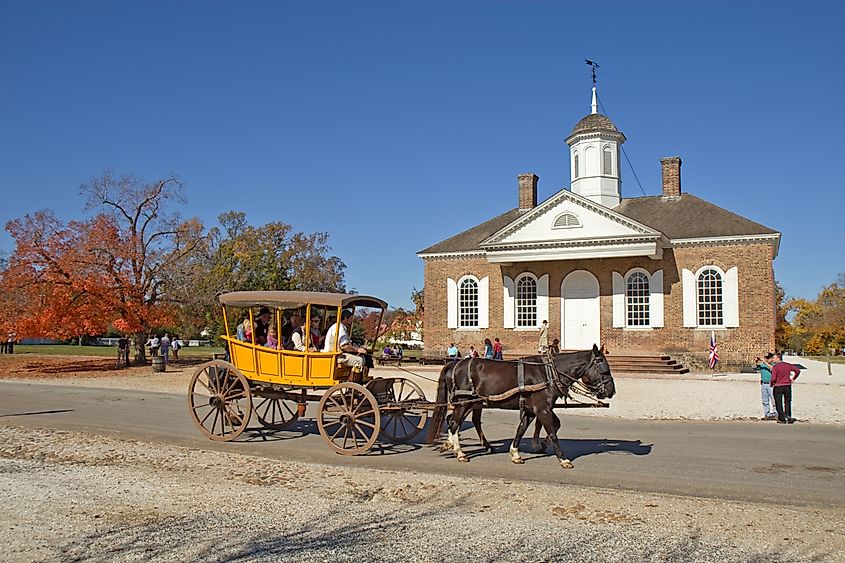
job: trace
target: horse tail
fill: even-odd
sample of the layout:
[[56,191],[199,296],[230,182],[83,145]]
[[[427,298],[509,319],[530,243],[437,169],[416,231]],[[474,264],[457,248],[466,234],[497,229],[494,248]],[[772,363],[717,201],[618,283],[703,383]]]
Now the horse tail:
[[431,444],[439,437],[448,409],[448,373],[454,367],[454,362],[449,362],[442,369],[439,377],[435,404],[427,438],[427,442]]

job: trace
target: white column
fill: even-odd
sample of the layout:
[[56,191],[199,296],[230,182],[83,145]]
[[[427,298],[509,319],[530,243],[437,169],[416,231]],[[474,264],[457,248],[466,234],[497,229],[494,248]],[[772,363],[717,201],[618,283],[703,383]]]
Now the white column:
[[515,288],[513,279],[507,276],[503,276],[503,328],[514,328],[515,322]]
[[683,300],[683,327],[694,328],[697,326],[697,306],[696,281],[694,273],[686,269],[682,269]]
[[479,280],[478,287],[478,316],[479,328],[489,328],[489,277],[484,277]]

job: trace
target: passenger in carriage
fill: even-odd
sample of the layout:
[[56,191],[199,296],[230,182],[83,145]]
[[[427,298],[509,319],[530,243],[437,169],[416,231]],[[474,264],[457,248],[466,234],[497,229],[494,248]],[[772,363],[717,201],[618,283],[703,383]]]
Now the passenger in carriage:
[[321,319],[321,317],[317,315],[313,315],[311,319],[310,332],[309,330],[310,342],[310,348],[315,351],[319,350],[321,346],[322,336],[319,328]]
[[279,349],[279,344],[276,335],[276,330],[274,326],[270,326],[268,330],[267,338],[265,346],[269,348],[275,349]]
[[[304,320],[300,315],[295,314],[291,316],[290,321],[291,332],[289,338],[283,342],[283,348],[287,350],[295,350],[304,351],[304,341],[302,328]],[[302,348],[297,348],[297,342],[300,347]]]
[[258,316],[255,320],[254,334],[255,338],[255,343],[264,346],[267,342],[267,336],[270,323],[271,315],[270,309],[266,307],[262,307],[259,312]]
[[246,342],[252,342],[252,327],[249,318],[245,318],[243,322],[237,326],[237,339]]
[[[299,325],[292,334],[291,339],[292,347],[291,349],[299,351],[306,351],[305,341],[306,343],[303,318],[299,317]],[[317,327],[319,320],[311,319],[311,343],[309,347],[309,351],[318,351],[318,349],[315,345],[315,339],[314,332],[316,331],[317,335],[316,338],[319,338],[319,331]]]
[[295,328],[293,325],[293,319],[295,315],[293,315],[284,321],[282,325],[280,334],[281,338],[282,347],[286,349],[292,349],[289,348],[290,342],[293,332]]
[[326,335],[323,350],[323,352],[334,352],[336,342],[341,353],[338,362],[353,368],[353,371],[362,372],[365,365],[365,358],[358,354],[367,354],[367,349],[360,347],[356,347],[351,341],[349,337],[349,330],[353,321],[353,313],[349,310],[343,310],[341,316],[340,321],[333,324],[329,329]]

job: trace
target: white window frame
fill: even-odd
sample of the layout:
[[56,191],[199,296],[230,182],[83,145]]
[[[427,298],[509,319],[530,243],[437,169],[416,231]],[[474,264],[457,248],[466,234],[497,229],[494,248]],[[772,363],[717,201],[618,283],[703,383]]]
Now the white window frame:
[[[640,268],[635,268],[628,271],[624,278],[624,326],[627,328],[650,328],[652,325],[651,299],[652,287],[652,277],[647,270]],[[647,322],[643,324],[631,324],[630,319],[630,307],[631,305],[628,292],[630,278],[635,275],[641,275],[645,277],[646,284],[645,303],[645,313]]]
[[[602,148],[602,175],[609,176],[613,176],[613,170],[614,164],[613,151],[610,145],[604,145]],[[609,156],[608,162],[608,167],[605,167],[605,155]]]
[[579,151],[575,150],[573,153],[573,179],[578,179],[580,176],[580,166]]
[[[539,279],[533,273],[527,272],[519,275],[514,281],[514,327],[518,329],[535,328],[539,325],[539,320],[540,316],[539,311]],[[519,286],[523,279],[529,279],[533,281],[534,285],[534,301],[533,305],[534,311],[534,324],[520,324],[520,305]]]
[[[695,273],[695,323],[697,327],[706,329],[725,328],[726,310],[725,290],[726,274],[721,268],[715,265],[707,265],[698,269]],[[705,324],[701,322],[701,310],[702,304],[700,286],[700,277],[706,270],[712,270],[718,274],[720,279],[720,300],[719,304],[721,311],[721,322],[712,324]]]
[[[475,330],[480,329],[480,302],[481,284],[479,278],[473,275],[465,275],[458,279],[456,286],[457,292],[457,298],[456,309],[457,319],[456,328],[463,329]],[[462,318],[462,294],[461,289],[466,281],[471,281],[475,283],[476,290],[475,301],[475,318],[476,324],[472,325],[464,324],[464,318]]]

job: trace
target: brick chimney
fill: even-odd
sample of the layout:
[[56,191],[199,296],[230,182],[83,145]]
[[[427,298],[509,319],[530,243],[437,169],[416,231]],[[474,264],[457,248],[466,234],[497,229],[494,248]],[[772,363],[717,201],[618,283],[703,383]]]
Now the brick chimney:
[[682,161],[679,156],[661,158],[662,170],[662,184],[664,197],[677,197],[681,195],[681,183],[680,170]]
[[533,209],[537,204],[537,192],[538,176],[532,173],[527,173],[518,175],[518,183],[519,209],[524,210]]

